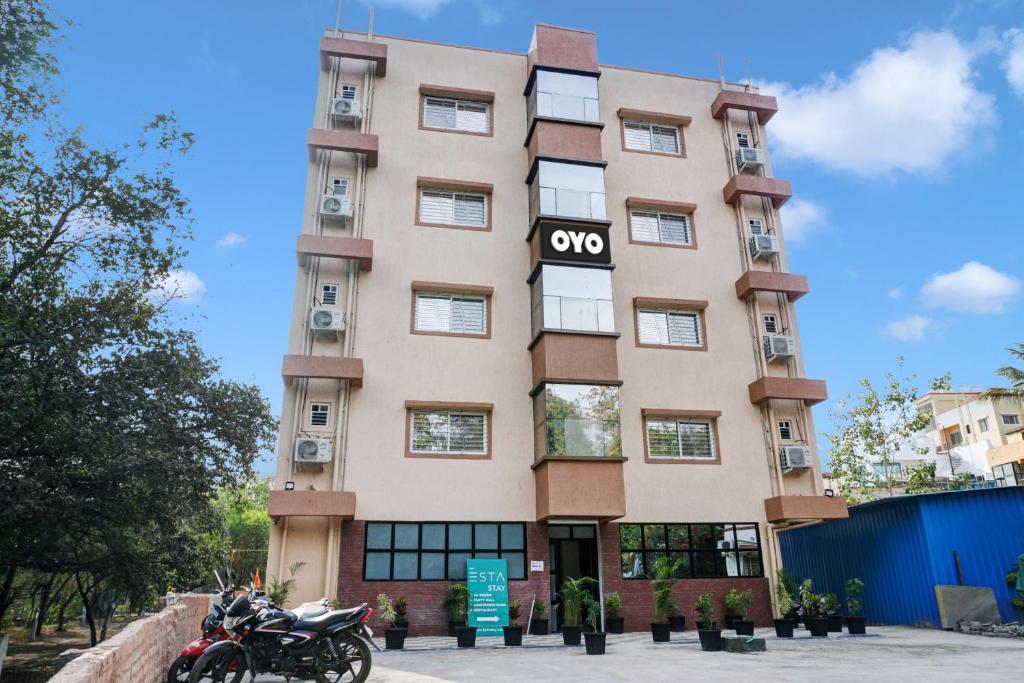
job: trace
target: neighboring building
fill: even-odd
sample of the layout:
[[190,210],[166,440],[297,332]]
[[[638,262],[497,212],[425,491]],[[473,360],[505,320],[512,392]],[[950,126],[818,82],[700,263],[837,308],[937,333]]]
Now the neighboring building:
[[652,592],[645,577],[660,554],[684,561],[677,597],[687,614],[697,593],[748,587],[756,593],[755,618],[769,620],[770,580],[779,564],[777,530],[791,524],[847,515],[843,500],[823,496],[810,406],[827,398],[824,381],[806,379],[793,302],[808,292],[807,278],[789,273],[778,209],[791,195],[789,183],[772,177],[763,125],[776,112],[776,101],[748,86],[597,64],[595,34],[538,24],[526,54],[388,38],[324,35],[301,234],[276,476],[269,507],[273,519],[268,574],[286,578],[290,564],[302,562],[293,601],[335,594],[344,604],[371,600],[380,591],[407,597],[416,634],[444,631],[440,602],[448,582],[464,580],[467,557],[506,558],[513,595],[555,604],[562,579],[585,574],[599,580],[601,593],[621,592],[629,629],[648,628]]

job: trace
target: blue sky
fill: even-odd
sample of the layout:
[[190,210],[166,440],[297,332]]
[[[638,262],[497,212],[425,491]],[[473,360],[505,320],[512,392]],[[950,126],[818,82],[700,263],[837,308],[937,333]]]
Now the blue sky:
[[[994,369],[1010,361],[1004,347],[1024,341],[1021,186],[1024,182],[1024,2],[1016,0],[829,3],[827,12],[812,2],[667,2],[519,2],[499,0],[387,0],[376,4],[377,33],[525,52],[535,21],[596,30],[600,62],[716,78],[721,53],[729,80],[752,78],[780,97],[780,112],[769,126],[776,176],[791,180],[796,191],[784,217],[792,272],[808,274],[813,292],[797,304],[808,376],[827,379],[831,400],[815,409],[818,433],[828,430],[828,410],[865,376],[878,378],[901,354],[920,381],[949,370],[957,388],[999,384]],[[54,0],[55,11],[73,21],[60,47],[64,114],[96,143],[124,141],[156,112],[173,110],[198,139],[192,154],[176,166],[178,179],[193,205],[196,236],[179,282],[192,296],[175,307],[229,377],[261,385],[278,413],[281,399],[280,360],[286,348],[305,169],[304,135],[312,120],[319,33],[335,21],[335,0],[221,2],[128,0],[97,2]],[[363,30],[367,25],[368,3],[345,0],[342,27]]]

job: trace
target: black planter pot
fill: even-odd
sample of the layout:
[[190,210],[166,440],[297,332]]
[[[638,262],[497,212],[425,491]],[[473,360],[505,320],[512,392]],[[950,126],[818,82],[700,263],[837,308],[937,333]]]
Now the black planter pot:
[[586,655],[601,655],[605,654],[606,642],[606,632],[584,632]]
[[705,651],[721,651],[721,630],[717,629],[698,629],[698,634],[702,650]]
[[735,622],[741,620],[740,615],[732,614],[727,614],[725,617],[725,629],[735,629]]
[[548,635],[548,629],[549,619],[533,619],[530,625],[530,635]]
[[561,631],[563,638],[563,644],[567,646],[579,646],[581,643],[581,636],[582,630],[581,626],[570,626],[564,625],[561,627]]
[[391,650],[403,649],[405,640],[409,630],[406,628],[393,627],[395,628],[385,628],[384,631],[386,649]]
[[460,621],[456,621],[448,620],[448,637],[457,637],[457,630],[459,627],[463,627],[467,624],[464,620]]
[[866,633],[866,622],[865,617],[861,616],[846,616],[846,624],[848,633],[852,635],[862,635]]
[[805,617],[805,623],[812,636],[823,637],[827,637],[829,630],[827,617]]
[[394,628],[399,628],[408,629],[410,623],[406,620],[396,620],[393,625]]
[[685,632],[685,615],[677,615],[669,617],[670,628],[672,632]]
[[774,624],[777,637],[784,638],[793,638],[794,630],[795,623],[789,619],[775,619]]
[[475,647],[477,628],[472,626],[460,626],[456,628],[457,645],[461,648]]
[[607,633],[620,634],[624,633],[624,617],[620,616],[615,617],[606,617],[606,629]]
[[666,623],[651,623],[650,626],[652,634],[653,642],[669,642],[671,635],[671,627],[669,623],[665,622]]
[[827,615],[828,627],[828,631],[841,633],[843,626],[843,616],[839,614],[835,614],[831,615]]
[[503,626],[504,646],[522,646],[523,627],[516,625],[514,626]]
[[741,636],[754,636],[754,622],[750,620],[736,620],[734,624],[736,635]]

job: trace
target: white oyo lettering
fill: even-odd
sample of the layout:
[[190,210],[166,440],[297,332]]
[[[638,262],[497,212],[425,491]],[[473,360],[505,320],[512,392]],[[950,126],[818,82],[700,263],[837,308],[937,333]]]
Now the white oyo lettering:
[[573,250],[576,253],[582,253],[583,243],[586,233],[578,232],[569,232],[569,236],[572,242]]
[[566,231],[562,230],[555,230],[551,236],[551,244],[557,251],[562,252],[567,251],[570,245],[570,238]]
[[593,255],[599,254],[603,249],[603,240],[597,233],[587,233],[585,240],[584,245],[588,252]]

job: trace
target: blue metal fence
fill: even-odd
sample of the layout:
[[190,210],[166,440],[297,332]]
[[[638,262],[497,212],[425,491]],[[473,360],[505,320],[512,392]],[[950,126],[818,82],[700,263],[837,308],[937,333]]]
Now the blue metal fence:
[[891,498],[851,507],[849,519],[783,532],[779,536],[784,565],[793,577],[813,579],[816,592],[835,592],[845,604],[845,580],[854,577],[864,580],[864,615],[873,623],[940,627],[934,589],[937,584],[957,585],[958,575],[952,552],[957,552],[965,585],[993,587],[1003,621],[1020,619],[1011,606],[1012,590],[1005,584],[1005,575],[1024,550],[1024,486],[1000,488],[957,491]]

